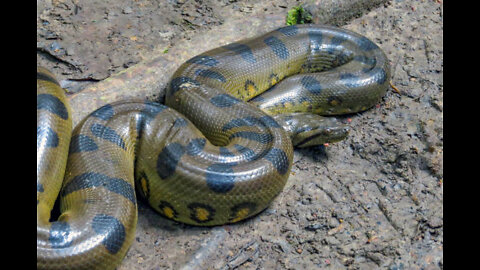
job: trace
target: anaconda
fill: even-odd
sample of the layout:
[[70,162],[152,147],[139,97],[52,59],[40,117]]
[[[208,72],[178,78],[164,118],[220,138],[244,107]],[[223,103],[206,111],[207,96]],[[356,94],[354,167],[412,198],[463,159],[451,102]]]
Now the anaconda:
[[[388,60],[380,48],[364,36],[339,28],[315,25],[299,25],[281,28],[258,37],[230,44],[205,52],[186,61],[174,74],[167,89],[165,105],[144,101],[122,101],[106,105],[93,112],[71,131],[71,112],[63,90],[50,72],[37,68],[37,268],[42,269],[113,269],[121,262],[133,240],[137,221],[137,192],[161,215],[174,220],[193,225],[210,226],[236,222],[255,215],[265,209],[285,185],[292,165],[293,146],[304,147],[342,139],[346,136],[347,127],[321,115],[335,115],[365,110],[379,102],[388,87],[390,72]],[[57,221],[50,221],[50,212],[58,195],[61,201],[61,214]]]

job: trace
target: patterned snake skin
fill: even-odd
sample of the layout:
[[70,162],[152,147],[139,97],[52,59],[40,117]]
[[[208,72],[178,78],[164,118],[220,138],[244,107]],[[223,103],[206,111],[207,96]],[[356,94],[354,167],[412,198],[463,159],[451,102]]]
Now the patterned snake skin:
[[[363,36],[339,28],[314,25],[299,25],[281,28],[261,36],[213,49],[187,61],[174,74],[167,89],[165,105],[142,101],[123,101],[101,107],[82,120],[72,133],[71,112],[63,91],[51,73],[43,68],[37,68],[37,268],[42,269],[113,269],[120,264],[134,238],[137,219],[137,202],[135,193],[140,194],[160,214],[173,220],[193,225],[210,226],[236,222],[255,215],[265,209],[285,185],[292,165],[293,146],[304,147],[343,139],[349,130],[337,121],[319,116],[352,113],[368,109],[380,100],[388,87],[390,72],[388,61],[378,46]],[[55,221],[50,221],[50,213],[58,195],[60,199],[61,216]]]

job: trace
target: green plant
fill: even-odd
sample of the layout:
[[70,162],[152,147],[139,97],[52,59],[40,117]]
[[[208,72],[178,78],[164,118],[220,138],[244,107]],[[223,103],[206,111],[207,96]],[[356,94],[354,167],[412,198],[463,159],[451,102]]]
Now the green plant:
[[288,25],[301,24],[308,23],[312,21],[312,17],[310,13],[304,9],[302,5],[301,4],[289,10],[286,19],[286,24]]

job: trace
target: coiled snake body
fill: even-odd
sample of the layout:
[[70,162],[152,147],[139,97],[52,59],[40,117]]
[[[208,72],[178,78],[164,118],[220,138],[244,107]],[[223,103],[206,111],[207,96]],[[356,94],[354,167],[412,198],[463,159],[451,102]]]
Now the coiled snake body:
[[[63,91],[51,73],[41,68],[37,70],[37,267],[41,269],[112,269],[120,263],[134,238],[137,215],[135,189],[163,216],[183,223],[208,226],[236,222],[252,216],[264,210],[285,185],[291,169],[294,146],[303,147],[343,139],[347,131],[345,126],[317,115],[331,115],[356,112],[367,109],[379,101],[388,87],[390,72],[387,59],[379,47],[366,38],[350,31],[332,27],[313,25],[300,25],[284,27],[258,37],[219,47],[188,60],[174,74],[167,89],[165,105],[141,101],[124,101],[104,106],[89,115],[71,132],[71,113]],[[61,202],[61,214],[57,221],[50,222],[50,212],[59,193]]]

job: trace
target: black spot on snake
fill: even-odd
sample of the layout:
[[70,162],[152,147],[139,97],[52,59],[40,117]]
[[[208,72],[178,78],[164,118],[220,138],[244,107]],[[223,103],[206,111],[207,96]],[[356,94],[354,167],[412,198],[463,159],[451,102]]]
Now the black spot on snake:
[[185,152],[185,147],[178,143],[170,143],[164,147],[162,151],[158,155],[156,167],[158,175],[163,179],[167,178],[174,174],[179,161]]
[[208,66],[212,67],[217,65],[219,62],[215,59],[212,57],[204,55],[198,55],[188,60],[187,63],[191,63]]
[[345,73],[340,75],[340,79],[342,83],[348,87],[352,88],[361,87],[362,85],[362,80],[359,79],[359,77],[353,74],[349,73]]
[[59,138],[57,133],[52,129],[48,127],[37,127],[37,149],[44,147],[54,148],[58,146],[59,142]]
[[229,221],[234,222],[245,218],[250,215],[256,211],[257,206],[255,203],[251,202],[244,202],[234,206],[230,209],[231,213],[229,220]]
[[344,36],[339,34],[340,35],[335,36],[331,38],[331,44],[337,46],[346,41],[348,39]]
[[321,93],[323,88],[321,85],[314,77],[310,76],[304,76],[301,80],[301,85],[302,83],[303,87],[307,89],[310,93],[315,94],[319,94]]
[[277,84],[280,80],[277,74],[273,73],[269,76],[270,87],[272,87]]
[[264,39],[264,43],[270,47],[272,49],[276,56],[282,59],[287,59],[289,56],[289,52],[287,48],[283,42],[279,39],[273,36],[271,36]]
[[298,32],[298,27],[295,25],[290,25],[292,26],[288,26],[277,29],[277,31],[282,33],[287,36],[293,36],[297,34]]
[[235,155],[225,147],[220,147],[219,151],[221,156],[226,157],[230,157]]
[[206,178],[207,186],[213,191],[219,193],[225,193],[229,191],[234,187],[235,177],[234,172],[230,165],[221,163],[217,163],[209,166],[206,170]]
[[190,210],[191,211],[190,218],[194,221],[198,223],[204,223],[213,220],[214,217],[216,212],[214,208],[208,205],[200,203],[192,203],[187,206]]
[[113,143],[117,145],[123,149],[126,150],[125,142],[124,141],[114,130],[107,126],[102,125],[97,123],[93,123],[90,129],[93,135],[97,137],[108,141]]
[[136,185],[136,186],[141,193],[142,196],[148,200],[150,195],[150,182],[147,175],[144,171],[140,172],[136,172],[136,178],[135,180],[137,184]]
[[238,54],[240,54],[243,59],[250,63],[256,63],[256,60],[249,46],[242,44],[236,43],[233,43],[223,46],[223,48],[230,50]]
[[381,85],[385,83],[387,79],[387,75],[386,71],[383,68],[377,67],[375,68],[374,68],[370,71],[373,76],[372,76],[373,78],[376,82],[377,83]]
[[277,148],[273,148],[269,151],[268,151],[264,158],[271,162],[272,164],[276,169],[279,174],[283,175],[288,172],[289,164],[289,160],[287,154],[282,150]]
[[308,32],[308,34],[310,41],[310,51],[312,51],[314,53],[319,51],[320,50],[323,43],[322,40],[323,40],[323,36],[321,32],[313,30],[312,30]]
[[229,139],[238,138],[243,138],[256,141],[264,144],[269,143],[273,140],[273,136],[272,135],[267,133],[265,134],[255,132],[247,131],[242,131],[234,133],[229,137]]
[[41,183],[37,183],[37,192],[44,192],[44,188],[42,184]]
[[202,152],[204,147],[205,147],[206,141],[206,139],[202,138],[194,138],[196,139],[192,139],[186,147],[186,154],[190,156],[195,156]]
[[70,236],[71,230],[70,225],[66,222],[61,221],[57,221],[52,223],[50,228],[49,235],[49,241],[52,247],[52,248],[56,249],[65,248],[69,247],[72,243],[73,240],[71,234]]
[[57,85],[59,85],[58,81],[54,78],[50,76],[47,74],[39,72],[37,72],[37,80],[41,80],[46,81],[53,83]]
[[138,136],[141,137],[142,133],[143,133],[143,129],[147,123],[148,124],[151,121],[160,113],[166,109],[167,107],[161,104],[149,101],[144,101],[145,106],[138,115],[138,118],[136,124],[136,128]]
[[134,189],[131,184],[124,180],[120,178],[112,178],[106,175],[98,173],[92,172],[88,172],[76,176],[63,187],[62,196],[66,196],[71,193],[88,188],[98,187],[102,187],[110,191],[120,195],[124,197],[130,201],[134,204],[136,204],[136,200],[135,196]]
[[174,122],[174,127],[180,128],[178,127],[183,127],[187,126],[188,123],[186,119],[184,118],[177,118]]
[[367,38],[366,37],[362,37],[357,39],[356,38],[356,43],[359,47],[361,49],[365,51],[369,51],[380,48],[374,43]]
[[160,201],[158,207],[161,211],[159,213],[164,216],[171,219],[174,219],[178,217],[178,213],[173,206],[169,203],[165,201]]
[[245,117],[247,118],[242,118],[234,119],[225,124],[222,128],[222,131],[226,131],[233,128],[245,126],[250,126],[254,125],[254,123],[249,119],[254,117]]
[[182,85],[183,84],[188,83],[197,86],[200,84],[195,80],[188,77],[178,77],[173,79],[172,79],[169,85],[169,91],[167,91],[168,96],[169,95],[173,95],[174,94],[179,90]]
[[258,92],[258,89],[254,82],[250,80],[246,80],[244,86],[245,91],[247,96],[251,96]]
[[331,96],[329,97],[328,97],[327,101],[329,105],[333,107],[342,104],[343,100],[340,97],[336,96]]
[[113,117],[115,113],[113,108],[112,105],[108,104],[107,104],[98,109],[91,114],[91,116],[104,120],[108,120],[112,117]]
[[226,81],[225,77],[221,74],[215,71],[210,70],[206,69],[199,69],[195,71],[195,75],[203,77],[208,78],[214,79],[223,83],[227,82]]
[[126,234],[124,225],[115,217],[103,214],[98,214],[93,218],[91,226],[97,235],[101,236],[102,240],[102,243],[108,251],[112,254],[116,254],[121,248],[125,240],[125,234]]
[[80,134],[72,136],[69,149],[69,153],[88,152],[92,151],[96,151],[98,148],[97,144],[95,143],[93,139],[86,135]]
[[50,94],[38,94],[37,97],[37,110],[39,110],[43,109],[48,111],[56,115],[65,120],[67,120],[69,117],[68,111],[65,105],[61,100],[54,96]]
[[244,155],[245,160],[250,161],[256,160],[258,157],[252,149],[243,146],[238,144],[234,144],[234,146],[238,152]]
[[216,96],[215,96],[210,99],[211,103],[217,107],[223,108],[232,106],[237,103],[241,101],[227,94],[221,94]]
[[142,114],[147,116],[151,118],[155,118],[157,115],[158,114],[168,108],[168,107],[162,104],[157,103],[149,101],[146,101],[144,102],[145,106],[142,110]]
[[281,99],[280,100],[280,105],[281,103],[284,108],[285,108],[290,105],[294,105],[295,103],[295,99],[291,97],[285,97]]

